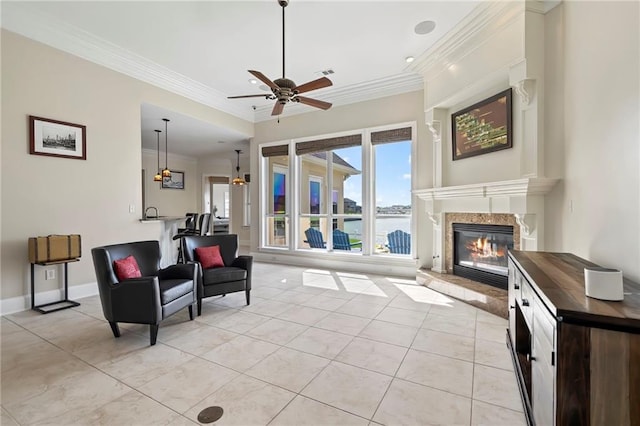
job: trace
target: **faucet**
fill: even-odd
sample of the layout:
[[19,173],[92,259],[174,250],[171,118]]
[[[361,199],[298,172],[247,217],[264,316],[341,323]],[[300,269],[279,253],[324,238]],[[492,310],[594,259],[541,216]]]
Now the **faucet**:
[[[145,219],[149,219],[147,218],[152,217],[156,218],[159,216],[158,211],[159,210],[155,207],[151,206],[145,209]],[[149,216],[148,213],[148,211],[151,209],[155,210],[155,216]]]

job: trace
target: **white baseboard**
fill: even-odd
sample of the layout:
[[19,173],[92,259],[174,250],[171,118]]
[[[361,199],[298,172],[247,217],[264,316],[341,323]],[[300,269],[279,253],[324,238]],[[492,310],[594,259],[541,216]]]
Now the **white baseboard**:
[[[0,316],[27,310],[31,308],[31,294],[0,300]],[[74,300],[96,295],[98,294],[98,289],[96,281],[84,284],[71,286],[69,288],[69,299]],[[36,293],[36,303],[39,305],[54,302],[63,298],[64,294],[63,289],[58,289]]]

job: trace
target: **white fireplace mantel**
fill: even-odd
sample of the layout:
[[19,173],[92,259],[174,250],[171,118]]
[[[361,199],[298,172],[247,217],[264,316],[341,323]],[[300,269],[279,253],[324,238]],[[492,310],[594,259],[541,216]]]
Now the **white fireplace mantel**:
[[445,222],[445,216],[449,213],[494,214],[512,214],[520,230],[519,248],[523,250],[544,250],[544,196],[552,190],[558,179],[528,177],[512,180],[480,183],[415,190],[413,194],[426,202],[426,213],[433,226],[433,262],[432,269],[438,272],[446,272],[445,258],[450,249],[447,245]]
[[546,195],[553,187],[558,179],[546,178],[524,178],[514,180],[453,186],[423,189],[413,191],[417,196],[426,201],[433,201],[459,198],[463,199],[470,198],[505,197],[531,196]]

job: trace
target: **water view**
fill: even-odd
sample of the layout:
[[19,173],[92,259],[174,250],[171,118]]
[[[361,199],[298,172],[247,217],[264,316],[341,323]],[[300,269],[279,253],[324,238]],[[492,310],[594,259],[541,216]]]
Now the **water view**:
[[[375,229],[375,243],[378,244],[383,245],[387,243],[387,234],[395,230],[400,230],[411,234],[411,220],[410,216],[396,216],[394,217],[380,217],[376,218]],[[362,220],[360,219],[344,222],[344,232],[348,233],[351,238],[362,239]]]

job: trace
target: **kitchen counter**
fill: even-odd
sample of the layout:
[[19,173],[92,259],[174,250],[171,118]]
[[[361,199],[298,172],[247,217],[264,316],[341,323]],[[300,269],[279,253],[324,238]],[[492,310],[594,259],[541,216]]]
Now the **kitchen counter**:
[[158,216],[156,217],[152,217],[144,218],[140,219],[140,222],[145,223],[150,223],[171,221],[180,220],[186,220],[185,216]]
[[173,240],[173,236],[177,234],[178,230],[178,225],[186,220],[186,216],[158,216],[156,217],[149,217],[145,219],[138,219],[142,223],[151,224],[153,223],[160,224],[158,239],[162,255],[161,257],[160,266],[163,268],[176,263],[178,250],[179,240]]

